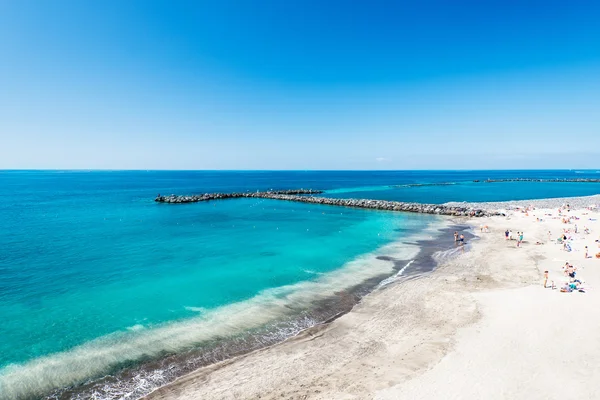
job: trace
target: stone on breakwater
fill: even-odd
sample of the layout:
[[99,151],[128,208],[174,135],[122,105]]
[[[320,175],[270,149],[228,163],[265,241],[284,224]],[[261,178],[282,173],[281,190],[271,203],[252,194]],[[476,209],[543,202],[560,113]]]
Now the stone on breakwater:
[[[558,183],[600,183],[600,178],[551,178],[547,179],[543,178],[507,178],[503,179],[488,179],[482,182],[488,183],[509,182],[535,182]],[[472,182],[479,182],[477,179]]]
[[206,201],[222,199],[241,198],[260,198],[289,201],[327,205],[370,209],[444,215],[478,217],[497,215],[502,215],[500,212],[464,207],[431,204],[411,203],[407,203],[392,201],[361,199],[346,199],[317,197],[312,195],[322,193],[322,191],[306,189],[299,189],[297,190],[287,190],[260,192],[224,193],[207,193],[199,195],[183,196],[159,196],[154,200],[157,202],[174,204]]

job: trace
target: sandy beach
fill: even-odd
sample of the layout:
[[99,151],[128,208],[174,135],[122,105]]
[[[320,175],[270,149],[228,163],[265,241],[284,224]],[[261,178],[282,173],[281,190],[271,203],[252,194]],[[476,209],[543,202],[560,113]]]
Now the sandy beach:
[[[152,393],[147,399],[488,399],[599,399],[597,384],[600,380],[600,293],[600,260],[594,256],[600,252],[600,211],[588,207],[600,203],[600,195],[581,198],[477,204],[491,208],[505,210],[506,216],[455,221],[471,225],[479,239],[470,242],[469,250],[448,261],[431,273],[414,280],[387,286],[368,295],[350,312],[330,323],[315,327],[283,343],[198,370]],[[561,287],[571,280],[563,268],[568,261],[576,268],[574,278],[582,282],[574,292],[561,292]],[[505,239],[505,229],[524,233],[524,243]],[[570,251],[556,241],[563,234],[567,235]],[[544,271],[548,271],[548,285],[555,284],[555,289],[543,287]],[[571,209],[559,212],[558,207],[568,203]],[[585,245],[590,257],[585,259]],[[524,207],[536,208],[525,212]]]

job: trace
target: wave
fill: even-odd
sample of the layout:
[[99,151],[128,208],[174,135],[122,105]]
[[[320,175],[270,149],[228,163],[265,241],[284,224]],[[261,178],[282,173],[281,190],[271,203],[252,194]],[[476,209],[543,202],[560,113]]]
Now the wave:
[[[337,270],[318,276],[313,280],[266,290],[245,301],[231,304],[210,310],[193,307],[185,307],[191,311],[199,312],[197,316],[184,320],[156,326],[133,326],[128,331],[115,333],[91,341],[67,351],[38,358],[22,364],[12,364],[0,370],[0,400],[39,398],[58,388],[78,385],[114,372],[120,367],[144,360],[151,360],[192,350],[211,341],[234,338],[278,320],[288,318],[351,287],[355,287],[376,277],[394,274],[394,263],[375,258],[382,255],[388,255],[398,259],[411,260],[419,253],[419,246],[403,242],[393,242],[378,249],[374,252],[359,257]],[[165,370],[155,369],[136,376],[115,393],[95,397],[101,399],[117,399],[135,392],[145,394],[166,382]],[[286,327],[287,331],[278,333],[278,342],[319,321],[308,320],[293,326]],[[419,233],[401,239],[412,240],[429,239],[440,228],[427,225]],[[404,267],[400,274],[408,267],[410,263]]]
[[418,183],[396,184],[392,185],[372,186],[366,186],[346,188],[333,189],[324,191],[324,194],[337,194],[359,192],[365,192],[384,191],[405,188],[421,187],[438,186],[444,186],[457,185],[461,182],[439,182],[437,183]]
[[403,188],[420,187],[441,186],[448,186],[457,185],[461,183],[455,182],[440,182],[438,183],[413,183],[407,184],[393,185],[393,188]]
[[378,286],[380,288],[388,285],[397,281],[401,278],[403,274],[406,270],[415,260],[411,260],[394,275],[390,277],[383,280]]
[[344,193],[361,192],[365,192],[380,191],[391,190],[395,187],[388,185],[383,186],[366,186],[346,188],[333,189],[324,191],[324,194],[339,194]]

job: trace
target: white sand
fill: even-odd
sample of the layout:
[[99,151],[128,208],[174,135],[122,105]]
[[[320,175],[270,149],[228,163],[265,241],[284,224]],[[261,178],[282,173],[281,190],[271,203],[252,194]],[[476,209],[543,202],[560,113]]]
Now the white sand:
[[[545,215],[552,210],[535,210],[527,216],[520,212],[510,212],[509,218],[497,217],[470,221],[473,225],[488,224],[491,232],[481,234],[481,240],[475,242],[472,250],[443,265],[431,274],[416,280],[390,286],[369,295],[349,313],[329,324],[315,328],[281,344],[199,370],[151,394],[150,399],[492,399],[600,399],[600,259],[584,259],[583,246],[588,245],[592,255],[600,251],[594,240],[600,237],[600,223],[589,218],[600,219],[600,213],[581,209],[569,212],[581,218],[577,223],[580,233],[575,235],[570,253],[563,251],[561,245],[547,242],[549,229],[554,240],[563,229],[575,226]],[[543,269],[550,270],[550,278],[559,286],[566,280],[561,268],[567,260],[579,268],[577,277],[583,281],[588,292],[561,293],[541,286]],[[515,241],[504,241],[504,232],[506,228],[525,232],[526,243],[518,249]],[[582,234],[585,225],[592,230],[590,235]],[[588,205],[589,197],[575,205]],[[534,245],[541,240],[545,245]],[[544,206],[557,206],[546,202]]]

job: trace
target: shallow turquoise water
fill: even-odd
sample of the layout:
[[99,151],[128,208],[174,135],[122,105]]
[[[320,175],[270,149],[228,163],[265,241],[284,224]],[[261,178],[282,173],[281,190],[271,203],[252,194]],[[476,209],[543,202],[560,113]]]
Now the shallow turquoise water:
[[[0,241],[0,378],[0,389],[48,361],[74,365],[74,351],[91,342],[96,355],[117,343],[123,351],[106,358],[98,368],[88,370],[88,379],[102,373],[104,367],[140,358],[148,348],[176,352],[198,345],[210,335],[210,331],[196,337],[181,329],[188,321],[195,321],[193,332],[201,331],[203,315],[218,320],[210,311],[262,297],[261,309],[274,302],[296,301],[304,287],[298,285],[319,280],[392,242],[420,234],[435,217],[250,199],[181,205],[154,204],[153,199],[156,194],[296,188],[328,189],[330,196],[372,198],[427,202],[501,200],[595,194],[600,192],[600,184],[501,183],[497,184],[471,183],[473,179],[520,176],[541,177],[599,177],[594,170],[578,174],[571,171],[495,172],[146,172],[0,171],[0,219],[4,226]],[[385,271],[364,263],[352,273],[362,279]],[[322,292],[340,290],[347,277],[317,287]],[[458,182],[448,186],[392,187],[404,183]],[[82,381],[83,374],[69,383]],[[138,350],[129,352],[129,347],[138,346]],[[38,377],[46,372],[35,370]],[[238,321],[233,313],[228,319]]]

